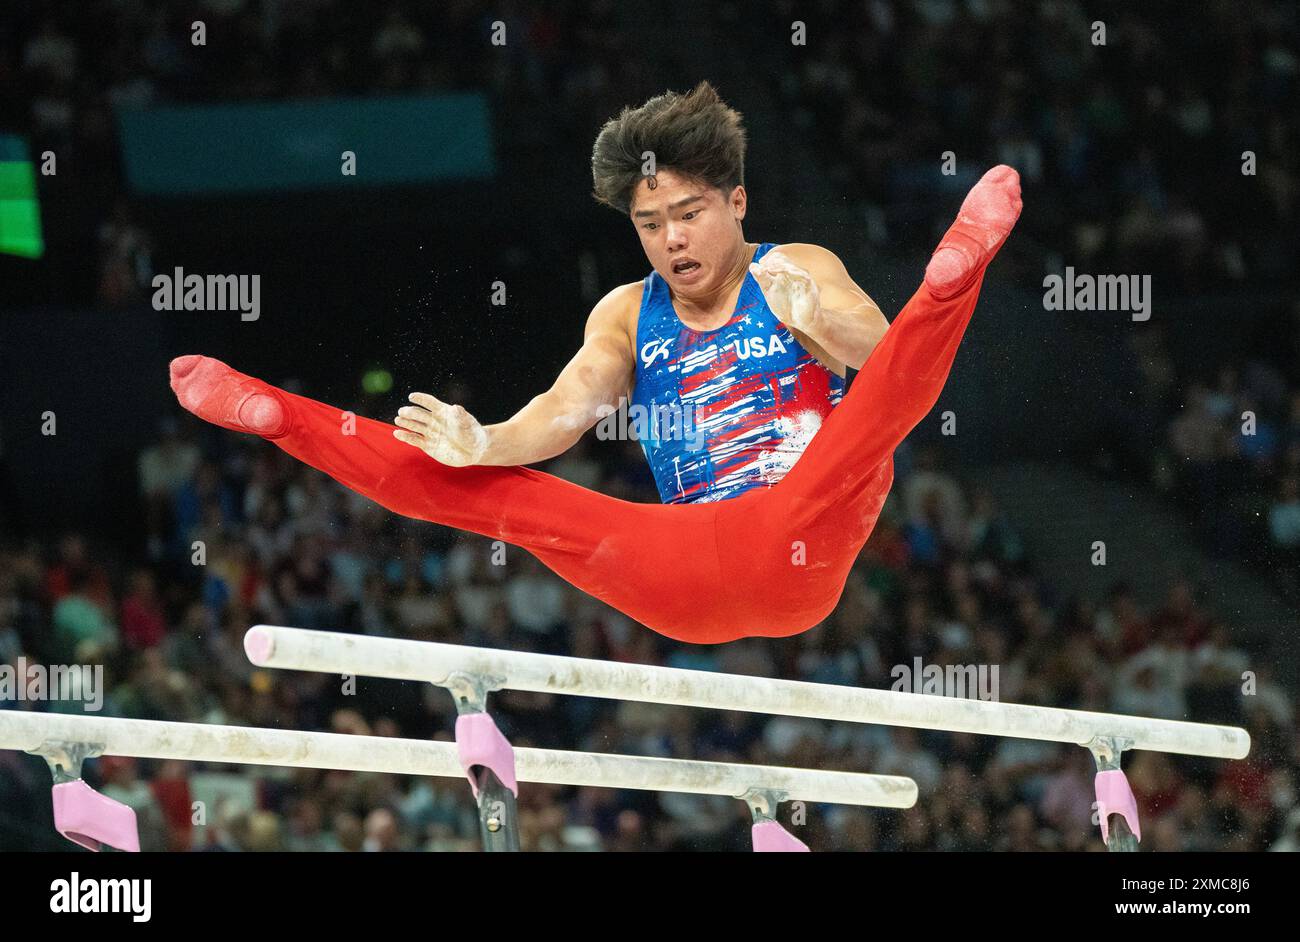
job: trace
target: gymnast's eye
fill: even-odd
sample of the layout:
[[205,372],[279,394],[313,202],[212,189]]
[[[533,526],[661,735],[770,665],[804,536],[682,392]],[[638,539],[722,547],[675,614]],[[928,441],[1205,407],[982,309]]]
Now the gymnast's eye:
[[687,213],[683,216],[683,220],[690,220],[694,216],[699,214],[703,210],[696,210]]

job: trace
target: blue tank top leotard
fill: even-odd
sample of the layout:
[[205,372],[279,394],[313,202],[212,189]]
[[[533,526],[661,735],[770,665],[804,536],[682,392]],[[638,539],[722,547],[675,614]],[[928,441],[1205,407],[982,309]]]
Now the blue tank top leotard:
[[[637,329],[635,385],[629,409],[629,427],[640,440],[664,503],[692,503],[729,499],[757,487],[772,487],[789,471],[844,393],[845,381],[817,361],[772,313],[757,282],[747,270],[732,317],[716,331],[696,331],[682,323],[673,306],[668,285],[655,271],[645,277]],[[752,259],[758,261],[776,244],[762,243]]]

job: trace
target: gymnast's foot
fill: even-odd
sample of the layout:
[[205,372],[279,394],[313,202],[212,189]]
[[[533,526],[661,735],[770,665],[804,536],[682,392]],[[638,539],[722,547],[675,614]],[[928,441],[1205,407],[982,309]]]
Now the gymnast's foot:
[[1010,166],[1000,165],[988,171],[967,195],[952,226],[944,236],[926,268],[925,280],[934,298],[942,300],[955,296],[970,285],[992,260],[1016,223],[1022,208],[1019,174]]
[[183,407],[206,421],[228,429],[269,437],[280,435],[288,430],[289,420],[284,404],[268,384],[238,372],[220,361],[205,356],[189,355],[174,359],[170,364],[171,387]]

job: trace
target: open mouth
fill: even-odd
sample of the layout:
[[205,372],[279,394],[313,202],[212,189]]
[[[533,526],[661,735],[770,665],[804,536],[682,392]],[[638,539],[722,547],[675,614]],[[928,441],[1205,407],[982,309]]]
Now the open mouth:
[[688,274],[700,268],[700,264],[692,259],[681,259],[674,263],[671,270],[677,275]]

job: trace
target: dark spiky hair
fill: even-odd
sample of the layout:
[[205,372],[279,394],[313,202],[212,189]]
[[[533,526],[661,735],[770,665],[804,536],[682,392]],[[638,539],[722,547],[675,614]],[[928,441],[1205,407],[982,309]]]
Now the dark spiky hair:
[[627,215],[634,191],[644,177],[645,153],[653,153],[655,172],[667,169],[730,194],[731,190],[744,183],[744,160],[747,140],[741,114],[725,104],[710,83],[702,80],[689,94],[669,92],[653,97],[637,108],[625,107],[618,117],[607,121],[596,138],[592,155],[593,195],[596,200]]

